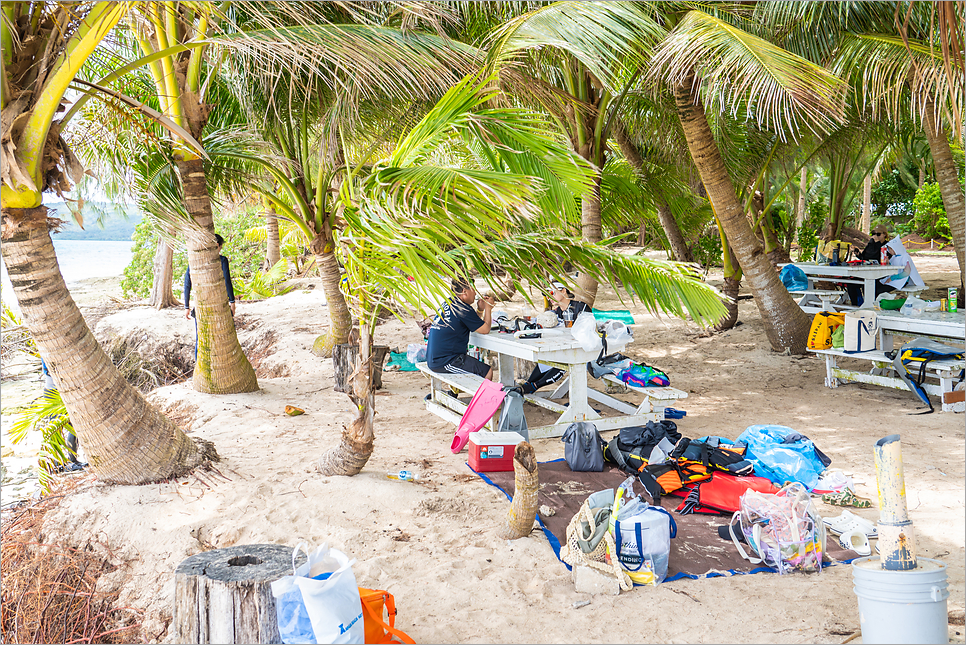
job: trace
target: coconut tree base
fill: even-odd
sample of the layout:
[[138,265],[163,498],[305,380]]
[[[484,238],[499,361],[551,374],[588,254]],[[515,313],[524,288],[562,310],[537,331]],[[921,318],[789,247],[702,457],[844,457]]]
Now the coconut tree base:
[[314,342],[311,351],[316,356],[322,358],[330,358],[332,357],[335,346],[345,343],[347,339],[337,339],[334,334],[328,332],[317,337]]
[[728,330],[734,327],[738,319],[738,314],[737,297],[740,287],[740,281],[729,276],[725,278],[724,284],[721,289],[722,293],[731,299],[725,303],[728,312],[727,316],[714,326],[713,330],[717,332]]
[[373,451],[373,445],[371,441],[366,444],[356,443],[351,437],[350,431],[347,427],[343,432],[340,444],[324,453],[319,459],[319,471],[322,475],[329,476],[341,475],[346,476],[352,476],[358,474],[366,464]]
[[532,531],[537,511],[537,494],[539,485],[538,468],[534,448],[527,442],[522,442],[516,446],[514,453],[514,494],[510,509],[498,534],[501,539],[512,540],[527,536]]

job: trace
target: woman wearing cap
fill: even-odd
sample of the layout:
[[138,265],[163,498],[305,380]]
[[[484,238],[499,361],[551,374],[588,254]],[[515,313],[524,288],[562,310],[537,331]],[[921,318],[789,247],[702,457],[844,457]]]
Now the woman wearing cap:
[[[569,312],[569,320],[574,321],[581,312],[590,312],[591,308],[585,303],[574,299],[574,294],[561,283],[555,281],[550,283],[549,298],[558,305],[551,309],[561,321],[566,320],[565,312]],[[531,394],[540,388],[560,380],[566,374],[562,369],[539,364],[534,369],[527,381],[520,384],[525,394]]]
[[[863,261],[872,261],[879,263],[883,248],[887,249],[886,253],[893,253],[886,246],[889,239],[887,226],[880,224],[873,229],[870,241],[859,255],[859,259]],[[846,288],[848,292],[851,303],[855,306],[861,306],[863,302],[861,291],[861,285],[855,284],[846,284]],[[884,292],[894,290],[887,285],[876,282],[876,296]]]

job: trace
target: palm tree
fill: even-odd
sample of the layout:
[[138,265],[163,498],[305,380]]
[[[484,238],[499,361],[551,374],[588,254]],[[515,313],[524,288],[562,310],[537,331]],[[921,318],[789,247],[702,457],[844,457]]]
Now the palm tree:
[[856,103],[870,108],[874,116],[883,115],[896,120],[906,113],[920,124],[928,140],[937,180],[946,210],[960,271],[961,286],[966,262],[966,202],[949,141],[951,135],[961,145],[963,135],[962,124],[966,87],[962,42],[963,2],[946,1],[931,3],[882,3],[873,19],[864,25],[842,24],[836,34],[841,37],[833,68],[851,79]]
[[[580,199],[580,227],[582,239],[594,243],[602,240],[601,213],[601,172],[606,162],[607,144],[614,120],[642,62],[641,51],[659,40],[665,32],[646,8],[627,2],[590,3],[576,2],[558,2],[536,8],[512,19],[495,30],[486,45],[491,66],[502,71],[501,81],[506,91],[549,113],[560,133],[566,137],[574,151],[597,170],[593,183]],[[596,296],[597,283],[589,273],[581,273],[577,298],[592,305]]]
[[[351,475],[360,471],[372,453],[374,436],[370,352],[376,311],[386,302],[425,316],[446,296],[448,279],[474,269],[493,287],[498,283],[492,267],[504,266],[516,280],[545,280],[547,275],[566,280],[565,262],[615,286],[619,282],[650,309],[691,316],[703,324],[713,323],[724,313],[717,292],[698,281],[694,268],[621,255],[593,244],[542,231],[517,234],[515,224],[535,218],[541,210],[543,183],[537,176],[553,172],[560,184],[580,193],[593,178],[590,168],[548,134],[553,128],[542,116],[521,108],[491,107],[499,96],[490,78],[468,77],[453,87],[417,125],[397,141],[389,157],[371,164],[366,156],[353,163],[340,192],[339,216],[346,224],[338,239],[360,327],[360,353],[351,398],[356,407],[356,417],[344,431],[341,442],[320,457],[321,473]],[[462,159],[479,159],[478,167],[463,167],[440,164],[439,149],[450,149]]]
[[218,459],[210,443],[199,447],[122,378],[92,334],[69,293],[58,266],[48,229],[56,223],[49,221],[41,196],[46,192],[64,193],[80,178],[83,169],[60,135],[66,120],[57,116],[68,88],[81,67],[128,9],[124,3],[100,2],[65,5],[43,2],[11,2],[3,4],[0,37],[3,44],[2,119],[5,128],[2,149],[2,253],[24,320],[59,385],[60,392],[78,438],[88,454],[92,468],[103,481],[130,484],[143,483],[179,476],[208,459]]
[[696,9],[685,15],[656,50],[652,59],[651,77],[673,88],[678,113],[692,156],[715,212],[755,297],[772,349],[803,354],[810,320],[795,303],[779,280],[761,245],[754,235],[710,127],[706,105],[710,105],[712,114],[725,113],[743,104],[759,124],[783,137],[795,136],[801,123],[820,131],[842,117],[844,84],[824,69],[743,30],[720,18]]

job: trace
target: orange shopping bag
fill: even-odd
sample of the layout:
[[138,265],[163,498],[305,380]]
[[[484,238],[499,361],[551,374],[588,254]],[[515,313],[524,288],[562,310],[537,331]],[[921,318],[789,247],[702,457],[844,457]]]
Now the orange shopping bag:
[[[365,644],[378,644],[399,643],[414,644],[414,640],[400,630],[394,628],[396,611],[393,595],[384,590],[374,590],[358,587],[363,610],[365,637]],[[383,618],[384,610],[388,613],[388,624]]]

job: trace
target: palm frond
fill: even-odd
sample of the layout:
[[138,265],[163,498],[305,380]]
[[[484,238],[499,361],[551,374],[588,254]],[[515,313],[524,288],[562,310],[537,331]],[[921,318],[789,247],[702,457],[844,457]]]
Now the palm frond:
[[700,80],[700,87],[693,88],[694,93],[702,95],[707,113],[735,113],[737,106],[745,106],[761,127],[775,131],[782,138],[796,138],[804,129],[821,132],[844,120],[845,97],[847,88],[845,82],[823,68],[709,14],[696,10],[688,13],[659,47],[652,60],[651,78],[662,80],[673,86],[686,82],[695,73]]

